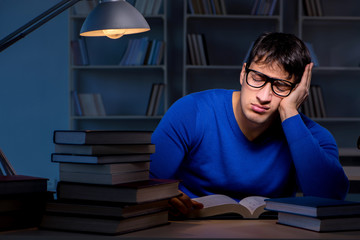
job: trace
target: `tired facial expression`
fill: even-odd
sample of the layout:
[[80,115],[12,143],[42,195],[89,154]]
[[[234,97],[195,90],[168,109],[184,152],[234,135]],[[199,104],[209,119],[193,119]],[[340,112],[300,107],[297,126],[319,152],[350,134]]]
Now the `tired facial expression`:
[[[242,86],[240,98],[240,107],[241,105],[240,113],[243,123],[247,124],[251,124],[254,126],[269,126],[278,116],[278,108],[283,97],[275,94],[273,90],[278,91],[277,85],[272,88],[270,81],[260,88],[250,86],[246,81],[246,77],[250,78],[248,82],[253,81],[266,80],[265,76],[262,80],[261,75],[265,75],[270,78],[283,80],[291,86],[294,81],[294,77],[289,79],[288,74],[285,70],[276,63],[267,64],[261,63],[253,63],[247,68],[254,70],[247,74],[244,63],[240,77],[240,82]],[[253,74],[255,70],[257,74]],[[281,91],[282,90],[281,86],[279,86]]]

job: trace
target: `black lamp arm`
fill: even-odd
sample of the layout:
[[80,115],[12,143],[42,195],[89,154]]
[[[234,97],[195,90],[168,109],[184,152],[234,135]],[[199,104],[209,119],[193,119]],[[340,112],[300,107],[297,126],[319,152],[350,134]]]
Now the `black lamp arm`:
[[62,1],[58,3],[38,16],[33,19],[4,38],[0,41],[0,52],[1,52],[16,42],[23,38],[27,35],[41,26],[50,20],[55,17],[81,0],[62,0]]

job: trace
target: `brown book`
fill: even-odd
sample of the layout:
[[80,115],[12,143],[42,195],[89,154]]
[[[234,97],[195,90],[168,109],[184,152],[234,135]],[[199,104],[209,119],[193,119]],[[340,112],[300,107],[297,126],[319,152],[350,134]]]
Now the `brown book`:
[[46,207],[46,212],[50,213],[67,214],[74,214],[87,215],[109,217],[127,218],[166,210],[169,208],[168,199],[160,200],[137,204],[112,203],[108,202],[90,201],[78,201],[74,200],[64,201],[59,200],[51,201],[47,202]]
[[88,155],[103,155],[126,154],[150,154],[155,152],[155,144],[126,144],[104,145],[73,145],[59,144],[55,144],[55,153],[71,154]]
[[0,196],[4,195],[13,194],[27,193],[42,192],[46,192],[47,190],[47,180],[49,179],[44,178],[28,176],[20,175],[11,175],[7,176],[0,176]]
[[104,184],[108,184],[112,185],[117,184],[129,182],[140,181],[149,179],[149,170],[143,171],[122,172],[118,173],[100,173],[74,172],[60,171],[60,181],[64,181],[81,183]]
[[59,168],[60,172],[73,172],[82,173],[105,174],[114,174],[130,172],[143,171],[148,171],[150,168],[150,159],[149,161],[139,162],[122,163],[104,164],[99,165],[93,164],[87,164],[65,163],[61,163],[59,164]]
[[93,217],[78,215],[55,215],[45,214],[40,225],[41,228],[51,229],[56,230],[85,232],[102,234],[111,235],[121,234],[135,231],[149,228],[161,225],[168,224],[168,211],[161,211],[161,212],[149,214],[128,218],[109,218]]
[[118,163],[131,162],[138,162],[149,161],[150,159],[150,154],[133,154],[111,155],[85,155],[59,154],[53,153],[51,156],[51,160],[52,162],[67,163],[77,163],[98,164]]
[[53,141],[57,144],[95,144],[151,144],[151,139],[152,131],[122,131],[100,130],[55,130],[54,133],[54,137]]
[[111,202],[134,203],[140,203],[171,198],[179,195],[178,187],[179,181],[175,180],[161,179],[149,179],[149,180],[126,183],[113,185],[93,184],[66,182],[60,181],[58,184],[57,195],[59,199],[74,199],[81,200],[104,201]]

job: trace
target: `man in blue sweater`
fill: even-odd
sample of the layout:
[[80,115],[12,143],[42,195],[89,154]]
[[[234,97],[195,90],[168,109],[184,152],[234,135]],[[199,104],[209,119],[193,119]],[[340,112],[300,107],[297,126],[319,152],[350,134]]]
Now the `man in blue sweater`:
[[151,170],[153,177],[177,179],[181,180],[180,186],[181,196],[170,200],[171,205],[181,214],[186,214],[191,208],[202,208],[202,204],[190,199],[195,197],[213,194],[224,194],[236,199],[252,195],[259,195],[267,197],[282,197],[293,196],[299,188],[305,195],[342,199],[347,195],[349,182],[339,162],[338,151],[335,140],[327,130],[297,111],[308,95],[311,81],[312,64],[309,53],[303,42],[293,35],[281,33],[268,33],[260,36],[255,42],[247,62],[242,67],[240,77],[241,91],[217,89],[190,94],[182,98],[172,105],[159,124],[153,135],[152,141],[156,146],[156,153],[152,155]]

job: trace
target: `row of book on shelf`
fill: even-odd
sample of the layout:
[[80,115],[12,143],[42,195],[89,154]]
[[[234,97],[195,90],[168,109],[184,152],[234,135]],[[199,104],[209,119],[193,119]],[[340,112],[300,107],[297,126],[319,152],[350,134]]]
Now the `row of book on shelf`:
[[[225,15],[227,14],[226,5],[226,1],[224,0],[187,0],[188,6],[188,10],[190,14],[196,14],[217,15]],[[265,15],[272,16],[274,13],[277,2],[277,0],[254,0],[253,3],[251,10],[251,15]]]
[[223,15],[227,14],[225,0],[187,0],[188,9],[190,14],[200,14],[219,15]]
[[190,65],[209,65],[208,50],[207,52],[206,42],[204,34],[196,34],[188,33],[187,36],[187,41],[188,51],[189,61]]
[[178,195],[178,180],[152,179],[149,174],[150,164],[150,155],[155,152],[155,145],[151,143],[152,131],[118,131],[86,130],[82,131],[58,130],[53,133],[55,149],[51,157],[52,162],[59,164],[59,181],[57,185],[57,199],[47,203],[40,226],[41,228],[65,231],[76,231],[101,234],[119,234],[162,225],[168,224],[168,199]]
[[160,65],[163,59],[164,53],[165,45],[164,41],[153,39],[155,40],[151,40],[147,37],[136,39],[129,39],[128,45],[122,58],[119,64],[122,66],[129,66],[133,65],[137,66],[142,65]]
[[160,14],[161,7],[163,2],[163,0],[135,0],[135,1],[133,4],[134,6],[142,15],[147,16],[155,16],[159,14]]
[[106,116],[106,111],[103,102],[102,95],[98,93],[78,93],[75,89],[73,92],[72,90],[72,95],[74,106],[75,114],[78,116]]
[[[145,16],[151,16],[158,15],[160,12],[163,0],[129,0],[128,2],[134,6],[139,12]],[[99,1],[97,0],[83,0],[74,5],[73,9],[73,13],[79,15],[87,15],[95,8]]]
[[304,15],[309,16],[323,16],[323,13],[322,4],[321,0],[303,0],[303,3]]
[[[105,116],[107,115],[105,107],[103,101],[101,93],[78,93],[76,89],[72,91],[72,96],[74,107],[74,112],[76,116]],[[156,116],[159,111],[160,102],[164,92],[165,84],[163,83],[153,83],[151,89],[147,107],[145,114],[147,116]]]
[[302,105],[300,109],[302,113],[309,117],[314,118],[324,118],[326,117],[326,113],[323,95],[321,87],[318,85],[311,85],[310,88],[309,94],[307,98]]
[[[129,39],[126,49],[118,65],[125,66],[129,66],[152,65],[159,65],[162,63],[164,56],[165,45],[164,41],[155,39],[151,40],[148,37]],[[71,46],[73,58],[73,64],[80,66],[85,66],[90,64],[89,54],[85,38],[79,37],[80,38],[71,41]]]
[[272,16],[274,13],[277,2],[277,0],[257,0],[253,1],[253,7],[252,5],[251,15],[261,15]]

